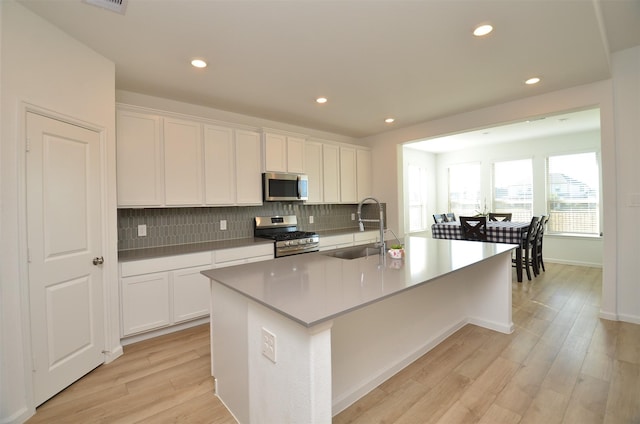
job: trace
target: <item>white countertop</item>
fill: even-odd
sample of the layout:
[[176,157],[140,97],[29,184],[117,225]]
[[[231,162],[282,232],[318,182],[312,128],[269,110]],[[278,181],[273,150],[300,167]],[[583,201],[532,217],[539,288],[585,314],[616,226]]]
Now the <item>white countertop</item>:
[[307,327],[312,326],[393,295],[431,281],[462,268],[514,249],[516,245],[453,240],[433,239],[429,237],[406,237],[405,242],[405,260],[391,259],[387,254],[384,264],[379,255],[349,260],[327,256],[328,251],[278,258],[272,260],[204,271],[202,274]]

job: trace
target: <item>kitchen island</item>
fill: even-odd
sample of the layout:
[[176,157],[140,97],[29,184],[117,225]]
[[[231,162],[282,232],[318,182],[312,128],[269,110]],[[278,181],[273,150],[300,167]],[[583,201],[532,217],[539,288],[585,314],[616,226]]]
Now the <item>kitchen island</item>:
[[470,323],[505,333],[514,331],[511,316],[511,252],[515,245],[432,239],[427,237],[407,237],[405,245],[405,259],[399,260],[372,255],[349,260],[331,256],[326,252],[297,255],[264,262],[201,272],[211,279],[211,313],[212,373],[216,380],[216,393],[240,423],[330,423],[332,417],[438,344],[466,324]]

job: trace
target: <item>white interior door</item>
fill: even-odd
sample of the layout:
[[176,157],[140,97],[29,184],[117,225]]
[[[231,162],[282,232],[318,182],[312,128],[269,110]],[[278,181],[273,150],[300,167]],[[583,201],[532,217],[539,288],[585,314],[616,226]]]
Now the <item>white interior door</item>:
[[101,237],[100,135],[96,132],[32,113],[27,113],[27,222],[29,257],[29,284],[30,316],[33,358],[34,400],[39,405],[94,368],[104,362],[104,330],[102,269],[100,265],[102,244]]

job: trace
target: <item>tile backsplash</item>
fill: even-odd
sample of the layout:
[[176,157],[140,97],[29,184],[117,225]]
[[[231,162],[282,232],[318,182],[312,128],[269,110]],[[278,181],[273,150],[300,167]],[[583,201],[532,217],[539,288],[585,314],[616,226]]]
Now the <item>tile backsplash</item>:
[[[298,220],[298,229],[306,231],[324,231],[338,229],[358,228],[357,220],[351,220],[351,214],[357,211],[357,204],[333,204],[311,205],[274,202],[259,206],[236,207],[147,208],[143,209],[118,209],[118,250],[124,250],[145,248],[253,237],[254,216],[296,215]],[[378,218],[377,205],[368,203],[363,206],[363,218]],[[138,225],[146,225],[147,236],[138,236]],[[220,230],[220,220],[226,220],[227,230]],[[377,229],[376,223],[367,223],[366,228]],[[314,224],[309,223],[309,216],[313,216]],[[385,203],[383,207],[386,213]]]

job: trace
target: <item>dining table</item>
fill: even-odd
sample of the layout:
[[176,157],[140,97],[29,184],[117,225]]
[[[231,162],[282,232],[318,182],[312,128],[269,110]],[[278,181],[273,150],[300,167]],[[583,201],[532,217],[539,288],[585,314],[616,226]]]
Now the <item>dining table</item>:
[[[515,262],[516,268],[517,281],[521,283],[523,278],[522,265],[522,249],[523,241],[526,237],[530,223],[526,222],[498,221],[488,221],[486,229],[487,238],[485,242],[514,244],[517,245]],[[447,239],[464,240],[461,225],[459,221],[449,221],[447,222],[436,223],[432,225],[432,238]]]

